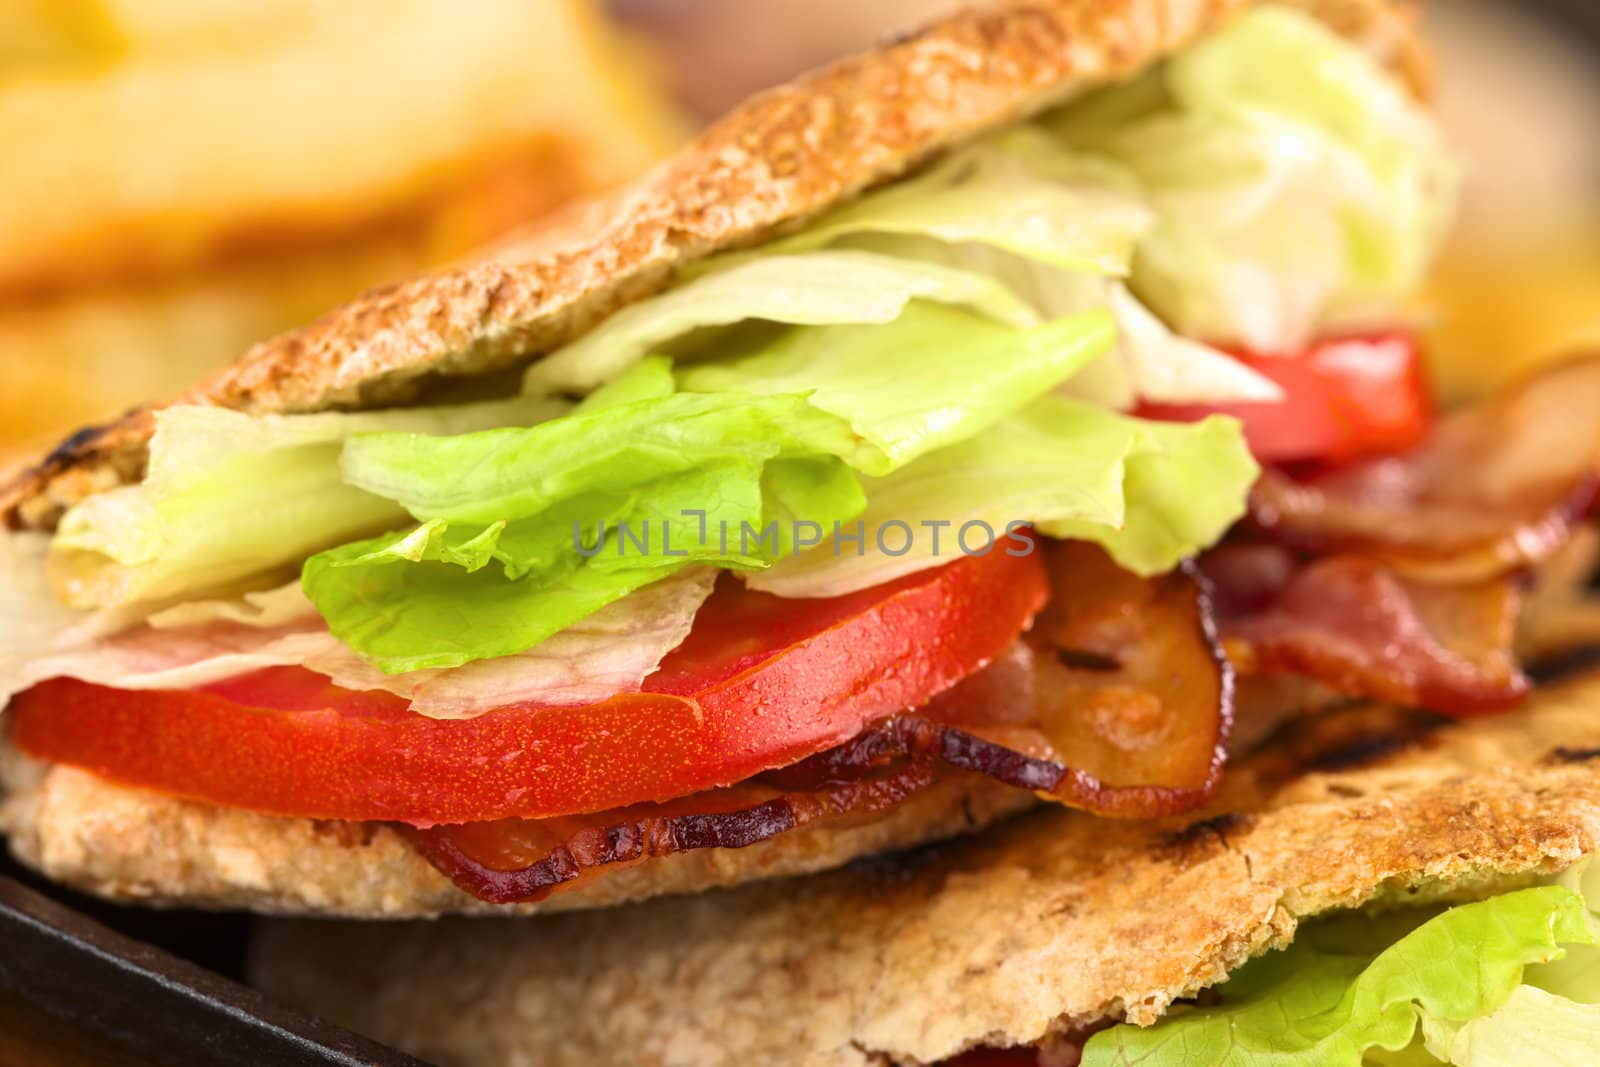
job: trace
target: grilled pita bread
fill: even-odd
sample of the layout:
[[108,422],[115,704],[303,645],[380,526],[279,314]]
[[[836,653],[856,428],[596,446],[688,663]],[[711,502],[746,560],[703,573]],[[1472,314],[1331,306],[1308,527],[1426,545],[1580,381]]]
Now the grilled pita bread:
[[1551,686],[1514,715],[1454,723],[1419,713],[1363,706],[1302,723],[1231,770],[1214,805],[1197,820],[1118,824],[1059,809],[1044,809],[977,839],[808,879],[531,923],[449,921],[404,927],[281,923],[263,930],[254,975],[270,992],[431,1060],[451,1065],[877,1065],[933,1062],[978,1045],[1031,1044],[1108,1018],[1152,1023],[1174,1002],[1217,982],[1249,958],[1289,943],[1301,922],[1334,909],[1402,906],[1483,896],[1548,877],[1600,847],[1600,672]]
[[[522,365],[579,334],[614,308],[663,288],[680,268],[717,251],[752,244],[907,171],[953,145],[1102,85],[1133,76],[1251,5],[1254,0],[1015,0],[950,18],[750,100],[630,189],[572,212],[476,263],[372,293],[300,331],[265,342],[179,400],[258,412],[303,412],[420,402],[449,379],[489,378]],[[21,858],[66,881],[114,897],[368,916],[416,915],[478,908],[382,828],[365,833],[182,803],[108,785],[76,771],[30,767],[14,758],[0,788],[11,792],[0,821]],[[596,905],[835,866],[859,855],[949,837],[1031,803],[1029,796],[999,798],[993,787],[962,782],[903,808],[882,824],[792,834],[746,851],[655,861],[559,899],[562,906]],[[49,529],[72,502],[140,476],[154,408],[73,436],[43,462],[0,488],[0,516],[14,528]],[[1299,4],[1374,50],[1420,90],[1424,72],[1407,14],[1382,0],[1302,0]]]
[[971,832],[1037,803],[1031,794],[976,776],[947,781],[909,799],[877,820],[822,824],[784,833],[742,849],[704,849],[648,860],[533,904],[501,905],[482,902],[454,885],[388,825],[282,818],[176,799],[118,786],[75,768],[40,764],[0,741],[0,827],[19,859],[59,882],[118,901],[371,918],[407,918],[451,913],[516,914],[608,906],[668,893],[681,893],[833,868],[859,856]]

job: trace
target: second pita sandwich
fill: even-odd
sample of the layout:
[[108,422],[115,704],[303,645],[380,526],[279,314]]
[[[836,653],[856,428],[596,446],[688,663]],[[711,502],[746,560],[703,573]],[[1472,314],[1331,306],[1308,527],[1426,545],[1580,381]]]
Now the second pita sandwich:
[[79,435],[0,494],[7,521],[2,689],[9,697],[0,818],[18,855],[56,878],[117,898],[371,917],[590,907],[838,866],[852,858],[974,831],[1043,800],[1118,819],[1176,816],[1209,803],[1228,757],[1289,717],[1354,696],[1466,715],[1514,706],[1530,688],[1513,645],[1531,572],[1558,588],[1582,580],[1580,528],[1595,498],[1600,364],[1576,360],[1472,410],[1435,417],[1411,323],[1413,293],[1448,226],[1458,169],[1419,97],[1421,70],[1404,11],[1385,4],[1039,0],[968,12],[752,100],[642,182],[485,262],[382,291],[255,351],[181,400]]

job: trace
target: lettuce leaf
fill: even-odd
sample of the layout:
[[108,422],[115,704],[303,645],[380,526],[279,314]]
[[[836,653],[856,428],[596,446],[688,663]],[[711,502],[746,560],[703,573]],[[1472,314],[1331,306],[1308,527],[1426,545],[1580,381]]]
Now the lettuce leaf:
[[838,244],[996,277],[1047,320],[1094,310],[1108,310],[1117,318],[1118,348],[1068,384],[1072,394],[1123,410],[1138,398],[1171,403],[1280,400],[1281,392],[1272,382],[1207,345],[1174,334],[1129,291],[1123,279],[1131,270],[1134,252],[1156,218],[1130,172],[1106,158],[1074,150],[1041,126],[1026,125],[986,137],[924,173],[839,208],[797,235],[770,247],[780,250],[806,250]]
[[[1257,469],[1233,421],[1216,417],[1194,424],[1157,424],[1122,416],[1065,397],[1044,397],[980,435],[928,454],[889,476],[863,479],[868,505],[860,520],[829,533],[822,545],[746,577],[751,586],[786,597],[838,596],[944,562],[962,553],[1005,550],[1007,531],[1029,522],[1050,536],[1089,539],[1104,545],[1123,566],[1142,574],[1159,573],[1218,538],[1241,514]],[[1204,492],[1191,491],[1200,476],[1206,479]]]
[[1600,1005],[1578,1002],[1527,984],[1518,986],[1497,1010],[1459,1025],[1423,1017],[1426,1051],[1438,1061],[1462,1067],[1516,1067],[1523,1064],[1536,1064],[1540,1067],[1588,1067],[1593,1064],[1600,1046]]
[[[236,597],[186,602],[137,621],[121,619],[118,626],[86,626],[78,613],[51,616],[52,597],[32,597],[0,617],[8,638],[0,648],[0,702],[34,682],[61,676],[131,690],[193,688],[267,667],[297,665],[327,676],[333,684],[352,690],[381,689],[406,698],[415,712],[437,718],[467,718],[509,703],[570,704],[598,701],[621,692],[637,691],[662,658],[686,638],[696,612],[711,590],[715,571],[691,567],[608,605],[525,652],[456,667],[385,675],[335,637],[296,583]],[[0,538],[0,565],[11,547]]]
[[[1094,313],[1020,330],[959,309],[913,300],[894,322],[878,326],[841,325],[780,331],[729,362],[689,366],[678,378],[696,392],[670,393],[664,360],[644,357],[565,417],[532,428],[493,430],[445,438],[416,434],[359,434],[345,445],[341,467],[347,484],[400,506],[423,525],[319,553],[303,569],[304,588],[336,635],[387,672],[432,669],[521,652],[620,597],[694,562],[728,568],[761,569],[797,550],[797,520],[826,529],[859,513],[867,502],[852,467],[882,476],[945,444],[982,434],[1010,413],[1051,390],[1111,343],[1110,321]],[[655,544],[625,539],[640,530],[656,532]]]
[[838,250],[786,255],[765,254],[714,261],[714,269],[656,296],[621,309],[580,338],[531,365],[524,378],[524,392],[533,395],[588,392],[622,374],[646,355],[674,343],[673,355],[684,355],[683,349],[705,348],[722,337],[713,328],[751,321],[797,325],[878,324],[894,322],[912,300],[934,301],[968,308],[1011,326],[1035,326],[1039,315],[995,280],[980,274],[861,251]]
[[1068,143],[1106,155],[1135,174],[1158,214],[1158,223],[1142,238],[1134,269],[1134,288],[1168,322],[1190,337],[1242,342],[1260,351],[1297,351],[1319,330],[1392,315],[1424,276],[1452,215],[1459,177],[1433,122],[1370,56],[1311,17],[1283,8],[1255,8],[1173,58],[1158,74],[1070,105],[1047,121]]
[[1095,1035],[1085,1044],[1083,1067],[1138,1064],[1142,1067],[1218,1067],[1271,1064],[1281,1067],[1360,1067],[1368,1050],[1386,1050],[1415,1062],[1419,1028],[1429,1055],[1478,1056],[1446,1061],[1479,1067],[1535,1061],[1498,1058],[1499,1041],[1512,1039],[1506,1010],[1542,1035],[1546,1047],[1557,1053],[1585,1040],[1591,1053],[1600,1032],[1575,1037],[1590,1013],[1556,1005],[1536,994],[1519,994],[1526,967],[1559,957],[1567,945],[1592,946],[1596,930],[1583,897],[1560,885],[1514,892],[1449,909],[1421,923],[1373,957],[1304,938],[1285,951],[1252,961],[1219,987],[1220,1005],[1176,1011],[1147,1030],[1122,1024]]
[[88,642],[121,626],[115,622],[107,624],[99,612],[92,615],[69,608],[55,597],[47,578],[45,563],[50,547],[50,536],[43,533],[0,531],[0,710],[11,696],[38,680],[28,669],[31,661],[61,649]]
[[955,308],[915,301],[888,327],[834,326],[791,331],[749,353],[691,366],[679,373],[680,386],[692,392],[804,395],[813,407],[844,419],[858,440],[838,450],[857,470],[883,476],[921,455],[979,434],[1008,414],[1059,385],[1114,344],[1114,325],[1108,313],[1090,311],[1022,332]]
[[1114,349],[1064,383],[1063,391],[1117,410],[1130,408],[1138,398],[1171,403],[1281,400],[1281,390],[1272,382],[1213,347],[1175,334],[1130,291],[1125,280],[1113,274],[1065,268],[1044,257],[1021,256],[997,240],[975,240],[951,245],[926,235],[889,234],[870,234],[856,239],[856,243],[883,253],[983,273],[999,280],[1048,321],[1094,311],[1112,314],[1118,331]]
[[338,459],[344,438],[361,431],[406,430],[451,434],[509,425],[531,425],[562,414],[569,405],[549,400],[520,399],[449,407],[419,408],[357,414],[254,416],[216,407],[180,406],[159,411],[143,482],[90,496],[64,514],[47,561],[56,591],[67,604],[84,609],[143,601],[162,601],[221,590],[235,583],[299,564],[310,552],[404,522],[404,513],[394,504],[343,482]]
[[[803,506],[809,520],[826,523],[851,517],[865,505],[858,479],[831,451],[849,438],[848,426],[797,397],[732,394],[674,394],[608,404],[532,428],[494,430],[448,438],[401,434],[362,435],[347,443],[342,467],[350,484],[403,505],[422,525],[319,553],[306,563],[301,582],[334,634],[387,673],[443,668],[522,652],[636,590],[697,563],[739,568],[762,567],[786,547],[780,535],[764,536],[772,519]],[[647,363],[636,374],[656,374]]]
[[989,136],[957,152],[919,176],[906,179],[840,207],[797,234],[769,247],[780,252],[818,249],[863,234],[922,236],[951,244],[977,243],[1067,270],[1110,275],[1128,274],[1138,240],[1155,221],[1130,172],[1107,159],[1074,152],[1042,128],[1026,125]]
[[1053,538],[1090,540],[1101,545],[1122,567],[1144,576],[1163,572],[1217,540],[1245,513],[1247,495],[1259,472],[1235,419],[1215,415],[1193,424],[1165,423],[1122,418],[1133,438],[1126,453],[1121,490],[1126,505],[1120,524],[1096,523],[1077,516],[1039,516],[1038,530]]

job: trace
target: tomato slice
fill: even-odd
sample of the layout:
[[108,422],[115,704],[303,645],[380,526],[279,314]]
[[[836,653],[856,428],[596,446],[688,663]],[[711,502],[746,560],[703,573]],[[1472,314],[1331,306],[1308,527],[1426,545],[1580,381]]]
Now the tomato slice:
[[63,679],[47,681],[14,698],[8,715],[16,744],[36,757],[82,767],[114,781],[217,804],[290,816],[429,824],[576,814],[665,800],[741,781],[845,742],[874,720],[921,704],[983,666],[1010,645],[1048,598],[1048,585],[1039,552],[1014,556],[999,548],[847,596],[818,600],[783,599],[749,590],[727,575],[699,612],[689,640],[669,655],[641,692],[581,706],[508,706],[469,720],[434,720],[411,712],[403,700],[381,692],[349,693],[300,668],[272,668],[200,690],[132,692]]
[[1143,404],[1135,412],[1141,416],[1172,421],[1194,421],[1216,412],[1239,418],[1254,455],[1264,462],[1320,461],[1340,462],[1370,454],[1403,451],[1418,444],[1427,431],[1433,412],[1431,394],[1416,339],[1406,333],[1324,340],[1304,352],[1285,356],[1233,351],[1232,356],[1281,387],[1285,394],[1283,402],[1198,405]]

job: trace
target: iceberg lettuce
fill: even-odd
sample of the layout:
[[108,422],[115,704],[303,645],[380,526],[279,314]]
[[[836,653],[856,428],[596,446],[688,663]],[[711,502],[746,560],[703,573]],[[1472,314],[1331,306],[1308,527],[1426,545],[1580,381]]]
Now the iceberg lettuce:
[[1362,50],[1304,13],[1270,6],[1254,9],[1178,55],[1151,76],[1068,106],[1046,120],[1061,138],[1083,150],[1102,153],[1136,175],[1159,219],[1140,242],[1133,275],[1134,288],[1166,321],[1189,337],[1244,343],[1265,353],[1300,350],[1316,331],[1393,315],[1426,274],[1453,212],[1460,177],[1435,125],[1405,90]]
[[298,564],[312,551],[399,524],[405,516],[394,504],[345,483],[338,468],[342,441],[357,432],[404,430],[451,434],[502,426],[531,425],[563,414],[570,405],[546,399],[516,399],[448,407],[425,407],[356,414],[255,416],[216,407],[178,406],[158,411],[144,479],[138,484],[92,495],[64,514],[51,546],[48,565],[57,592],[68,605],[87,609],[141,601],[159,601],[212,592]]
[[768,251],[809,251],[861,235],[899,235],[931,238],[947,244],[981,244],[1063,269],[1104,275],[1126,275],[1138,241],[1156,220],[1130,172],[1106,158],[1076,152],[1040,127],[1025,125],[987,137],[956,152],[921,175],[908,178],[835,209],[797,235],[774,243]]
[[1150,1028],[1119,1025],[1093,1036],[1084,1047],[1083,1067],[1242,1067],[1269,1063],[1281,1067],[1360,1067],[1365,1062],[1455,1064],[1459,1067],[1510,1067],[1533,1062],[1561,1067],[1592,1063],[1600,1041],[1600,1016],[1594,1008],[1524,983],[1567,950],[1594,951],[1598,931],[1584,897],[1562,885],[1511,892],[1429,916],[1374,955],[1359,951],[1362,931],[1349,926],[1372,921],[1347,917],[1322,936],[1309,929],[1286,951],[1270,954],[1247,965],[1217,989],[1221,1003],[1202,1008],[1179,1008]]
[[[1013,326],[1035,326],[1041,318],[1001,283],[980,273],[910,261],[865,251],[837,250],[784,255],[765,254],[719,259],[703,274],[656,296],[621,309],[580,338],[531,365],[524,378],[524,392],[533,395],[586,393],[621,375],[645,356],[675,344],[673,355],[691,339],[720,338],[715,329],[749,321],[796,325],[883,324],[895,321],[912,300],[934,301],[968,308]],[[698,347],[716,347],[712,341]]]
[[860,471],[883,476],[921,455],[977,435],[1028,402],[1052,390],[1109,349],[1115,340],[1113,320],[1104,310],[1069,316],[1023,332],[957,309],[915,301],[890,327],[833,326],[791,331],[743,356],[731,351],[724,359],[691,365],[678,375],[682,388],[694,392],[804,395],[813,407],[845,420],[856,439],[835,449]]
[[967,312],[914,301],[895,322],[874,328],[842,326],[785,332],[740,360],[681,371],[683,384],[716,392],[667,392],[664,360],[642,359],[563,418],[529,428],[507,428],[451,437],[390,433],[356,435],[345,445],[341,467],[347,485],[399,505],[423,525],[318,553],[304,567],[303,586],[337,636],[387,672],[433,669],[521,652],[609,603],[692,562],[759,570],[794,552],[796,520],[828,528],[859,513],[867,502],[853,468],[885,475],[942,444],[975,436],[1050,390],[1111,343],[1111,327],[1104,314],[1087,314],[1027,329],[1006,326]]
[[[1141,574],[1159,573],[1221,536],[1243,513],[1245,497],[1258,471],[1232,420],[1217,417],[1194,424],[1153,424],[1062,397],[1044,397],[980,435],[926,455],[888,476],[863,479],[868,504],[859,521],[830,532],[820,547],[782,560],[745,580],[753,587],[784,596],[815,597],[842,595],[966,554],[1004,549],[1006,532],[1027,523],[1050,536],[1096,540],[1124,567]],[[1204,492],[1190,489],[1203,480]]]
[[122,689],[179,689],[201,686],[268,667],[300,665],[328,677],[335,685],[354,690],[383,689],[410,700],[412,711],[435,718],[466,718],[509,703],[578,704],[634,690],[687,635],[698,608],[711,591],[715,570],[691,567],[614,602],[523,653],[472,662],[456,668],[384,674],[333,635],[297,583],[234,597],[187,601],[139,619],[117,610],[87,615],[67,610],[31,583],[44,573],[40,563],[45,539],[40,535],[0,535],[0,696],[0,703],[35,682],[63,676]]

